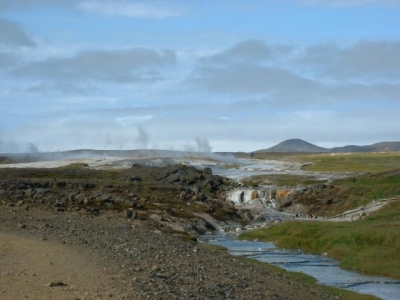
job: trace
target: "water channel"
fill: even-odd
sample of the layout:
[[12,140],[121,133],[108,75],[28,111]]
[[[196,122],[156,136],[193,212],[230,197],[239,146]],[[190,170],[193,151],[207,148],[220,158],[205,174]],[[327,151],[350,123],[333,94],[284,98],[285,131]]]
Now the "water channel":
[[[344,270],[339,267],[340,262],[322,255],[306,254],[299,251],[278,248],[272,243],[236,240],[234,235],[217,234],[202,236],[203,241],[207,243],[223,246],[227,248],[229,253],[233,255],[249,257],[260,261],[269,263],[290,271],[301,272],[313,276],[319,283],[340,288],[354,291],[360,293],[373,295],[385,300],[400,300],[400,280],[391,279],[382,277],[365,275],[355,272]],[[211,168],[214,174],[225,176],[235,180],[239,180],[249,176],[271,174],[312,175],[319,179],[323,178],[326,179],[330,176],[337,178],[345,177],[347,175],[339,174],[329,175],[320,173],[311,173],[300,170],[301,164],[284,163],[276,161],[265,161],[246,159],[235,159],[234,163],[238,165],[234,168],[228,168],[223,164],[210,164],[210,162],[202,162],[190,161],[185,163],[197,166],[206,166]],[[285,219],[285,214],[266,207],[264,212],[267,220],[281,220]],[[246,192],[244,191],[244,198],[248,198]],[[235,199],[230,199],[236,202]]]
[[365,275],[355,272],[344,270],[339,267],[340,262],[322,255],[306,254],[299,251],[278,248],[272,243],[236,240],[235,236],[219,234],[201,236],[202,240],[207,243],[223,246],[227,248],[230,254],[238,256],[243,256],[272,264],[289,271],[302,272],[316,278],[319,283],[340,288],[351,290],[360,293],[373,295],[386,300],[400,300],[400,280],[391,279],[382,277]]

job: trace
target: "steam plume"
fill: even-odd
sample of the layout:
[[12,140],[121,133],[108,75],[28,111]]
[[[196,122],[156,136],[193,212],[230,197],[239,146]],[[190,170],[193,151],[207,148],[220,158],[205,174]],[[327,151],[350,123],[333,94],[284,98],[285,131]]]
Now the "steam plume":
[[149,141],[149,135],[146,129],[139,125],[137,128],[138,134],[135,141],[136,142],[140,145],[140,148],[145,149],[147,149]]
[[198,153],[199,152],[211,152],[212,148],[208,140],[204,138],[196,137],[195,142],[196,140],[197,146]]

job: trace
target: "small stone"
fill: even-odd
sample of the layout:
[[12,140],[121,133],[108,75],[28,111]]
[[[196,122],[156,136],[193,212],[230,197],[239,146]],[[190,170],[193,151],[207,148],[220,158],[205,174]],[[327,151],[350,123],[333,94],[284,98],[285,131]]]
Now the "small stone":
[[61,287],[66,286],[68,285],[60,281],[57,282],[52,282],[47,285],[49,287]]

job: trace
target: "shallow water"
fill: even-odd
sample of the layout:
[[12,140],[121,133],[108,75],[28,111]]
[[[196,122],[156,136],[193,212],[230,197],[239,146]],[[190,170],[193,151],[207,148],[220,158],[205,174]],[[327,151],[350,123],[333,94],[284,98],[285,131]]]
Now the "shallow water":
[[344,270],[339,267],[339,262],[330,258],[321,255],[305,254],[299,251],[287,250],[278,248],[272,243],[245,241],[236,240],[234,236],[220,235],[207,235],[202,237],[205,242],[226,247],[231,255],[243,256],[255,259],[272,264],[290,271],[302,272],[316,278],[319,283],[346,289],[365,294],[371,294],[383,299],[392,300],[400,300],[400,280],[396,280],[382,277],[365,275],[355,272]]

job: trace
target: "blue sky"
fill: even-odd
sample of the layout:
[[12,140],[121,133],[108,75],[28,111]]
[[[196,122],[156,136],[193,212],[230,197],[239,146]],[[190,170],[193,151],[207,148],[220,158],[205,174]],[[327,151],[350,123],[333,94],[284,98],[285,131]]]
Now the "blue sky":
[[0,0],[0,148],[0,152],[52,151],[84,148],[105,149],[133,149],[144,148],[186,150],[204,150],[210,147],[214,151],[251,151],[269,147],[286,139],[299,138],[326,147],[354,144],[362,145],[383,141],[400,141],[400,0],[320,0],[209,1],[47,0]]

